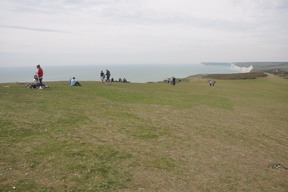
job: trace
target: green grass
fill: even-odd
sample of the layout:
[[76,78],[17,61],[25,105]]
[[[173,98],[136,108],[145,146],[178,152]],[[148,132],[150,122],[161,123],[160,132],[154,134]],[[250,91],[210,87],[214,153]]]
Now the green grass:
[[164,83],[128,84],[116,83],[106,86],[98,82],[82,82],[83,87],[69,87],[66,82],[48,82],[50,88],[42,90],[26,89],[24,84],[0,84],[0,191],[144,191],[265,191],[288,191],[288,98],[288,80],[272,75],[250,80],[218,80],[214,88],[208,86],[207,80],[201,79],[179,83],[174,87]]

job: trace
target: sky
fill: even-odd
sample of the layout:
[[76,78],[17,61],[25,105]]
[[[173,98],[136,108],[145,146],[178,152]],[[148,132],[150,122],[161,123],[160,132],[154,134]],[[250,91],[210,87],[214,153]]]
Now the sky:
[[288,61],[288,0],[0,0],[0,66],[34,66],[38,64],[49,66],[60,65],[86,65],[109,64],[191,64],[201,62],[223,62]]

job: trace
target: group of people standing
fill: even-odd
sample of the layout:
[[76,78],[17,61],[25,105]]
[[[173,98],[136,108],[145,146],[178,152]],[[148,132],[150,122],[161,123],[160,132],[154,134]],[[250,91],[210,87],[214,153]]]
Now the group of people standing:
[[102,70],[100,73],[100,78],[102,82],[102,83],[109,82],[110,82],[111,73],[110,72],[107,68],[106,71],[106,72],[105,74]]
[[[100,73],[100,78],[103,84],[104,83],[111,82],[114,80],[110,80],[111,74],[109,70],[107,69],[106,68],[106,73],[102,72],[104,71],[102,69]],[[81,86],[81,84],[77,81],[76,80],[74,76],[73,78],[71,78],[69,82],[70,86]]]
[[176,78],[174,77],[170,77],[172,78],[165,79],[165,83],[167,83],[167,82],[174,86],[176,85]]
[[107,69],[106,68],[106,73],[102,72],[104,71],[102,69],[100,73],[100,78],[102,82],[102,83],[113,82],[117,82],[130,83],[130,81],[127,81],[126,78],[123,78],[123,81],[120,77],[118,81],[116,80],[113,79],[115,78],[111,78],[111,74],[109,70]]

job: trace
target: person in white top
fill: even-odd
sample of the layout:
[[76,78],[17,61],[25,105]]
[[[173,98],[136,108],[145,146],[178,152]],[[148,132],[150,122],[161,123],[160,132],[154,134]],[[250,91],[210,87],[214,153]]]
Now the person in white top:
[[70,86],[81,86],[81,84],[77,81],[76,80],[74,76],[71,80],[70,78]]

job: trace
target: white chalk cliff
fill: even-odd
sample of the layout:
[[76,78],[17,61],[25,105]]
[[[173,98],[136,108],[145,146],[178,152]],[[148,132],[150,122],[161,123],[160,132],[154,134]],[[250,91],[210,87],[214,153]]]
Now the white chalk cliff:
[[253,66],[251,65],[248,67],[240,67],[234,64],[231,64],[231,68],[236,71],[244,72],[248,72],[247,73],[251,71],[253,68]]

